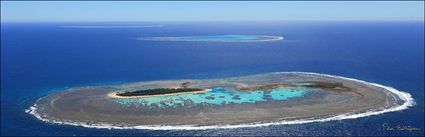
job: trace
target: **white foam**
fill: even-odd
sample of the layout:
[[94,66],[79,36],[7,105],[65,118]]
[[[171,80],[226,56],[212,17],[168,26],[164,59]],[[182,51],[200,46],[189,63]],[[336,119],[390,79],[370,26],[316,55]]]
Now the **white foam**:
[[288,121],[286,120],[276,122],[262,123],[256,123],[233,125],[215,125],[207,126],[185,125],[174,126],[162,125],[143,125],[133,126],[117,125],[102,123],[96,123],[94,124],[82,122],[73,122],[61,121],[50,119],[45,118],[40,115],[37,111],[37,105],[35,104],[25,111],[26,112],[34,116],[38,119],[43,121],[52,123],[68,125],[79,126],[90,128],[113,129],[137,129],[160,130],[198,130],[215,129],[219,129],[242,128],[259,127],[275,125],[296,124],[300,124],[316,122],[323,122],[348,119],[353,119],[385,113],[404,110],[411,106],[415,105],[414,100],[409,93],[403,92],[391,87],[385,86],[379,84],[366,82],[361,80],[356,79],[317,73],[305,72],[275,72],[278,73],[291,73],[298,74],[317,75],[329,77],[344,79],[359,82],[365,84],[372,85],[386,90],[397,96],[401,100],[405,102],[400,105],[393,106],[389,108],[382,108],[362,113],[348,113],[322,118],[301,119]]

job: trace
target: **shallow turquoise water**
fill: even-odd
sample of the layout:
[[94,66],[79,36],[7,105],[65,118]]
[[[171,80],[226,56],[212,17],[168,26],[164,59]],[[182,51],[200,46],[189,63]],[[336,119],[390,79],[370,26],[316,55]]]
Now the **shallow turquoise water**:
[[161,96],[141,98],[125,99],[115,99],[116,102],[123,105],[131,106],[135,106],[147,108],[167,108],[186,107],[190,107],[196,105],[220,105],[233,104],[254,103],[267,101],[272,100],[287,100],[296,97],[302,97],[313,89],[301,88],[277,88],[267,91],[259,90],[246,92],[242,92],[230,91],[218,88],[213,88],[211,92],[202,93],[190,94],[192,93],[166,96]]

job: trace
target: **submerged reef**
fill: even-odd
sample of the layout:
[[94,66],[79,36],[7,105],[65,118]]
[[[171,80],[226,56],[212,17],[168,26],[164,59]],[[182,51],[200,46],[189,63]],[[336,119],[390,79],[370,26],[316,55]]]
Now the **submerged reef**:
[[297,124],[320,121],[336,120],[381,114],[387,112],[403,110],[415,103],[408,93],[402,92],[395,89],[377,84],[349,78],[314,73],[294,72],[278,72],[246,76],[214,79],[190,80],[171,80],[129,83],[116,85],[110,85],[72,88],[65,91],[45,96],[39,99],[27,112],[46,122],[101,128],[135,129],[196,129],[250,127],[278,124]]

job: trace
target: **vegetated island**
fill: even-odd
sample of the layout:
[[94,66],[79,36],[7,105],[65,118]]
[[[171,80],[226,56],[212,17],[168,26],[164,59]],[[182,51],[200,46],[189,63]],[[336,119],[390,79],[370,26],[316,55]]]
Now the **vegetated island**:
[[132,91],[116,91],[112,92],[107,96],[114,98],[140,98],[144,97],[161,96],[168,96],[180,94],[188,94],[193,93],[191,94],[206,92],[210,91],[209,89],[191,88],[157,88],[155,89],[138,90]]
[[141,97],[160,96],[167,96],[185,93],[185,94],[192,93],[199,93],[211,91],[210,89],[194,88],[190,88],[187,86],[191,83],[189,82],[184,82],[180,84],[180,87],[174,88],[156,88],[150,89],[134,90],[116,91],[112,92],[107,96],[114,98],[137,98]]
[[140,96],[157,95],[169,94],[178,93],[190,92],[197,91],[201,91],[204,89],[194,88],[159,88],[157,89],[153,89],[141,90],[131,91],[123,92],[119,92],[115,95],[122,96]]
[[65,91],[45,96],[40,99],[26,111],[39,119],[48,122],[89,127],[106,128],[113,128],[162,129],[165,125],[166,129],[195,129],[260,126],[276,124],[292,124],[345,119],[361,117],[406,109],[415,103],[409,93],[399,91],[393,88],[377,84],[349,78],[315,73],[293,72],[277,72],[246,76],[226,78],[195,80],[171,80],[129,83],[116,85],[95,86],[72,88]]

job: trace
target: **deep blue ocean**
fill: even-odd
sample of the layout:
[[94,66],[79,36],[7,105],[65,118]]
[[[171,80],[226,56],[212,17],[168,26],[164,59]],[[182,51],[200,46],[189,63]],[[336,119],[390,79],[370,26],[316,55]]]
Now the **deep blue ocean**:
[[[424,22],[387,22],[383,21],[369,22],[354,21],[324,22],[314,22],[154,22],[132,23],[115,22],[101,23],[1,23],[1,135],[53,136],[64,135],[183,135],[244,135],[251,136],[272,135],[276,136],[313,135],[377,135],[384,136],[393,135],[404,136],[409,135],[424,136]],[[282,125],[253,128],[194,130],[171,130],[165,131],[143,130],[122,130],[96,129],[64,125],[49,124],[38,120],[25,112],[38,98],[70,87],[122,83],[140,81],[179,79],[198,79],[228,77],[279,71],[302,71],[328,74],[354,78],[393,87],[399,90],[409,92],[416,101],[416,105],[406,110],[355,119],[294,125]],[[209,36],[212,35],[274,35],[283,36],[285,40],[265,42],[195,42],[143,41],[135,39],[140,37],[199,36]],[[420,128],[414,131],[396,130],[384,130],[383,125]],[[129,27],[68,27],[79,25],[112,25]],[[130,27],[136,25],[162,25],[162,27]]]

